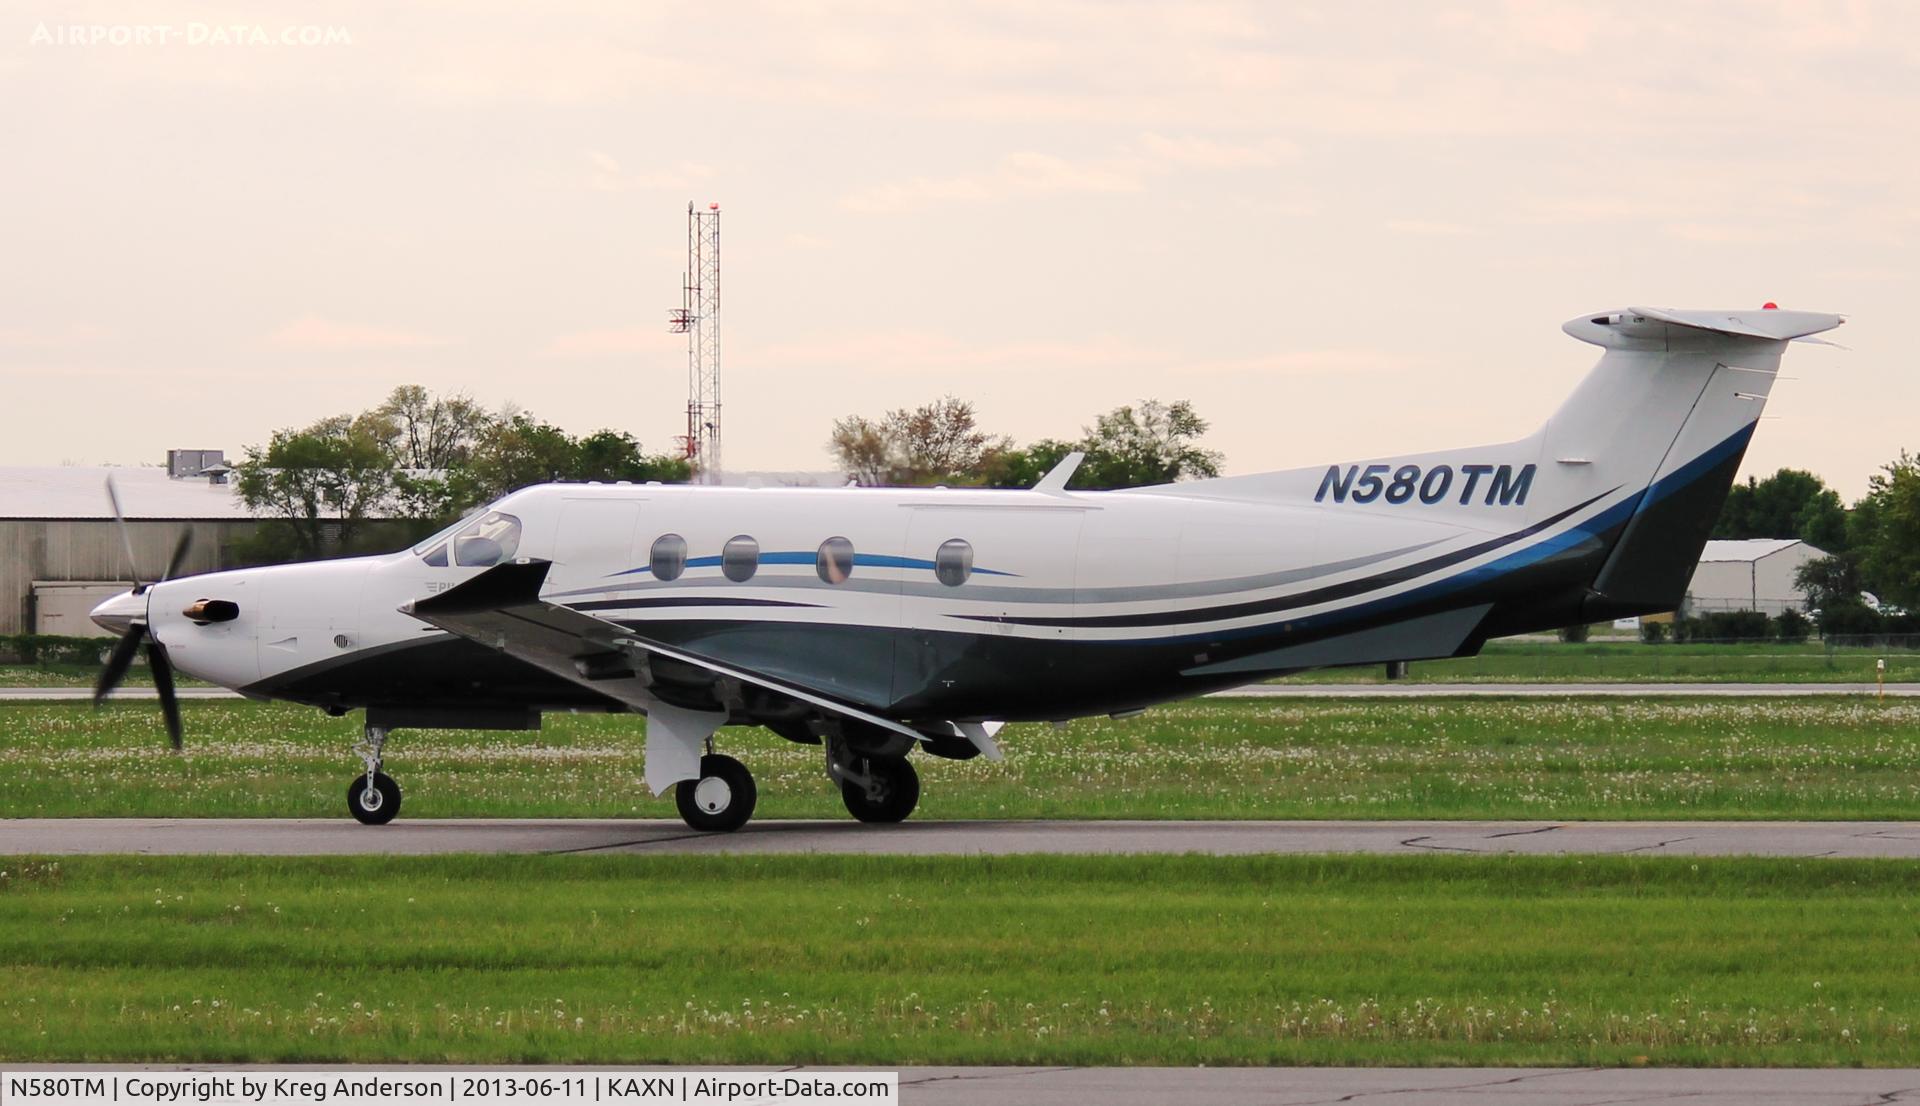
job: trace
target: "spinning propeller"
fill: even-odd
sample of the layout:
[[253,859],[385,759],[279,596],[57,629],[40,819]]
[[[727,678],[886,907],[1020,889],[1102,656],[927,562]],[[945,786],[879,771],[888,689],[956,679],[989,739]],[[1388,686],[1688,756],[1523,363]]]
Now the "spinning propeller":
[[[121,683],[143,645],[158,694],[163,715],[173,751],[181,752],[183,732],[172,667],[166,647],[151,635],[144,603],[128,603],[126,626],[100,674],[95,688],[94,701],[96,707]],[[129,533],[115,483],[109,475],[107,489],[135,583],[134,587],[121,601],[144,596],[150,585],[140,579]],[[191,532],[182,532],[165,569],[155,582],[163,582],[173,577],[181,568],[191,544]]]

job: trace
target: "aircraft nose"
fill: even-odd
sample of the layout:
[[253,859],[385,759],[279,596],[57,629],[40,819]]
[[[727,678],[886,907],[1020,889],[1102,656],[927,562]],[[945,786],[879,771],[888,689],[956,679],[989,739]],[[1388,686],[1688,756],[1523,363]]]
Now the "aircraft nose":
[[89,616],[96,625],[117,635],[126,635],[134,621],[144,619],[148,610],[148,596],[141,592],[129,591],[112,596],[92,609]]

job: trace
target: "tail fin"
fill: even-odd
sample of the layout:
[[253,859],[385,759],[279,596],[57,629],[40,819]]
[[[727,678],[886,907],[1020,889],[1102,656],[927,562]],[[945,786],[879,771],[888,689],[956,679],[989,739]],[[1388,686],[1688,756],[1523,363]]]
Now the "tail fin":
[[1767,398],[1787,342],[1835,328],[1845,320],[1836,315],[1768,309],[1754,311],[1680,311],[1641,307],[1576,319],[1562,327],[1570,335],[1606,349],[1597,366],[1543,429],[1543,462],[1559,468],[1584,464],[1593,470],[1584,481],[1595,495],[1611,484],[1641,491],[1618,508],[1626,522],[1592,585],[1585,616],[1595,619],[1669,610],[1678,605],[1738,469]]
[[[1761,413],[1787,343],[1840,326],[1841,316],[1769,309],[1750,311],[1687,311],[1633,307],[1574,319],[1562,328],[1572,336],[1603,348],[1603,356],[1560,408],[1534,435],[1506,443],[1171,485],[1148,492],[1319,507],[1344,519],[1372,517],[1382,522],[1437,524],[1453,532],[1538,536],[1532,556],[1487,566],[1507,573],[1505,587],[1480,592],[1497,603],[1483,630],[1501,634],[1673,609],[1678,605]],[[1330,535],[1356,532],[1345,524],[1329,528],[1320,551],[1332,560],[1340,554]]]

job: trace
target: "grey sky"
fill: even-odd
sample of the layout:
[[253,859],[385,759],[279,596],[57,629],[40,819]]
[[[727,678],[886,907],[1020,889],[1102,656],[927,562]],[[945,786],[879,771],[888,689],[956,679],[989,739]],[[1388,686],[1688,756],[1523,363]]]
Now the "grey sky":
[[[733,468],[824,469],[830,420],[953,393],[977,402],[985,426],[1020,438],[1072,435],[1098,411],[1145,396],[1194,399],[1236,473],[1520,436],[1542,419],[1594,358],[1557,323],[1606,306],[1787,306],[1850,313],[1842,351],[1796,348],[1747,467],[1810,466],[1851,496],[1901,447],[1920,447],[1912,348],[1920,201],[1920,7],[1907,4],[792,4],[195,5],[25,2],[0,10],[0,383],[9,413],[0,462],[156,462],[168,446],[241,446],[323,414],[366,407],[403,381],[517,403],[576,432],[614,425],[663,450],[682,423],[685,347],[663,324],[678,299],[687,200],[723,204],[728,459]],[[187,42],[232,27],[341,27],[351,43],[307,46]],[[72,26],[173,26],[183,38],[149,46],[46,42]]]

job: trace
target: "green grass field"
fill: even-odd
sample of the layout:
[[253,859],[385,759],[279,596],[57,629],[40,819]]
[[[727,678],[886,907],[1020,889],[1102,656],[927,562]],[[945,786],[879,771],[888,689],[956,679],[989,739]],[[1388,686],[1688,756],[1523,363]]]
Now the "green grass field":
[[389,859],[96,858],[4,861],[0,900],[0,1057],[10,1061],[375,1061],[721,1063],[1267,1064],[1271,1063],[1893,1065],[1920,1062],[1920,993],[1913,988],[1920,868],[1898,862],[1654,858],[1213,858],[1189,857],[858,858],[524,857]]
[[[1407,680],[1417,683],[1526,682],[1761,682],[1874,683],[1877,660],[1886,659],[1888,682],[1920,681],[1920,651],[1910,648],[1824,647],[1817,639],[1801,644],[1753,643],[1643,645],[1636,641],[1598,641],[1576,644],[1551,641],[1511,640],[1489,642],[1477,657],[1411,663]],[[1281,683],[1384,683],[1384,665],[1315,671],[1284,678]]]
[[[1676,699],[1201,700],[1160,708],[1138,718],[1008,727],[1004,763],[916,758],[925,783],[918,818],[1479,818],[1582,819],[1757,818],[1920,819],[1920,701],[1840,697],[1815,699]],[[187,755],[167,754],[158,710],[151,704],[0,704],[0,816],[342,816],[358,722],[282,704],[186,702]],[[633,716],[552,715],[540,733],[400,731],[389,745],[389,767],[407,791],[404,818],[471,816],[675,817],[670,799],[653,799],[641,785],[643,721]],[[721,746],[750,764],[759,782],[761,817],[845,817],[814,747],[796,746],[759,730],[727,730]]]

